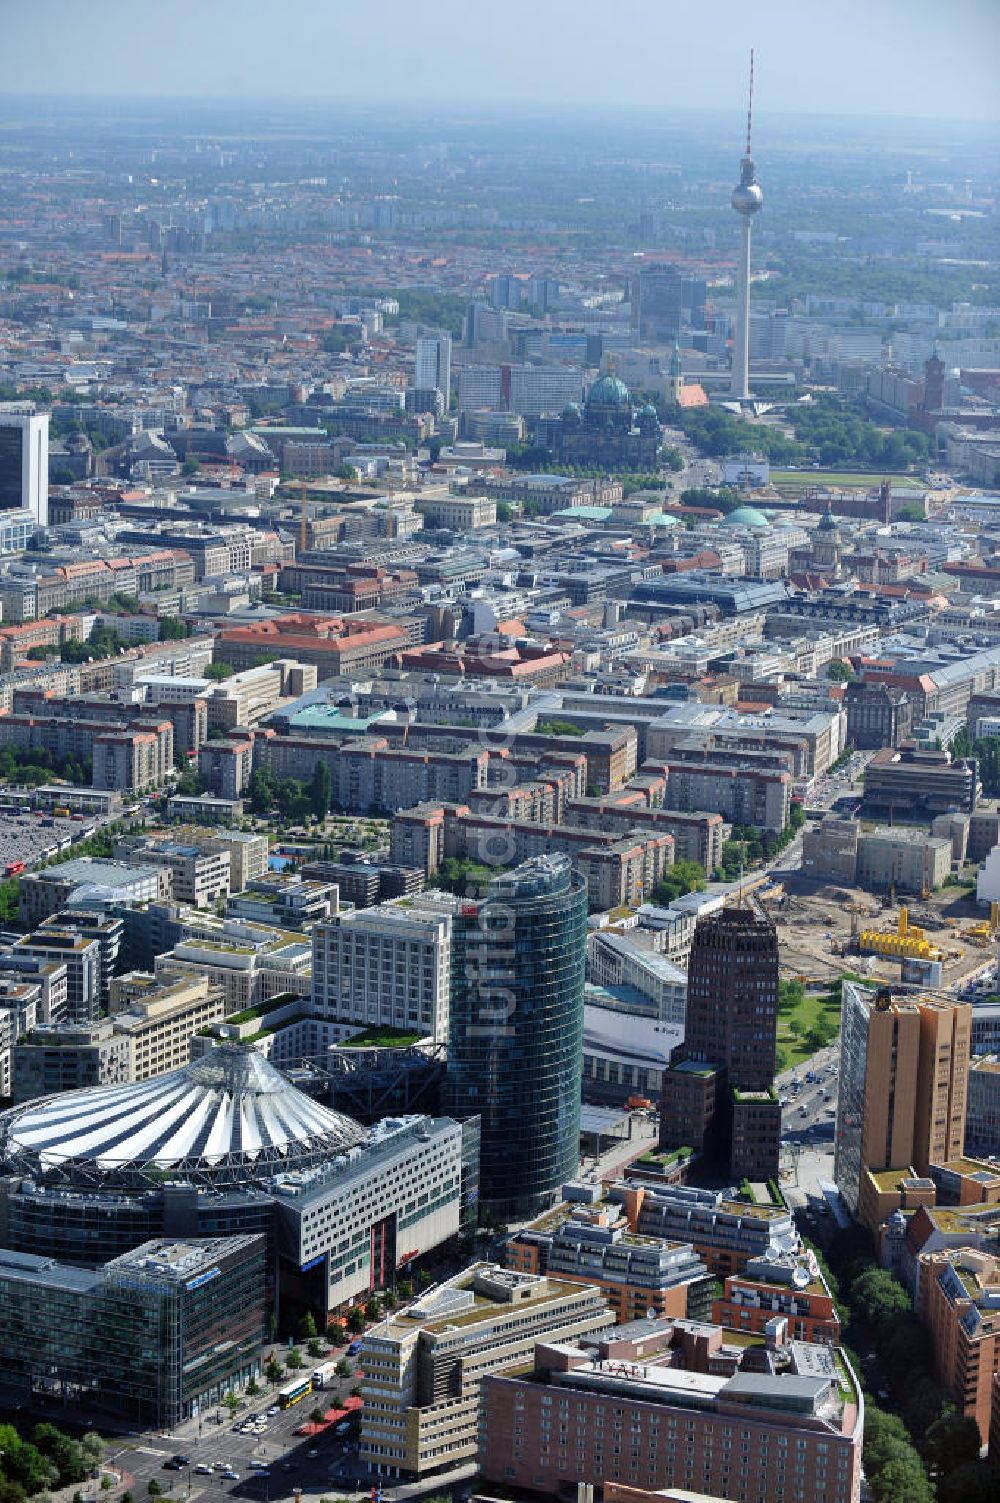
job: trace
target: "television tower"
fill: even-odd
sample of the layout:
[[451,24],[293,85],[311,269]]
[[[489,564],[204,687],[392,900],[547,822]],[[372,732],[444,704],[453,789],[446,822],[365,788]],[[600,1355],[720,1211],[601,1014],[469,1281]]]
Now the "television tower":
[[739,259],[737,269],[737,308],[730,393],[735,400],[744,401],[749,400],[749,300],[751,225],[753,216],[761,209],[763,201],[762,190],[757,180],[751,149],[752,106],[754,67],[754,52],[750,52],[750,84],[747,123],[746,151],[741,161],[739,184],[734,188],[731,198],[732,207],[741,218]]

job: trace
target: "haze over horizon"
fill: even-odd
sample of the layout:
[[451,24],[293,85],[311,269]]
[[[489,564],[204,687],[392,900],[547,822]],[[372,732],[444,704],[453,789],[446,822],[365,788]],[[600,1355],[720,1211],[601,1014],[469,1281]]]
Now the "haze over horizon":
[[994,0],[881,0],[844,0],[836,9],[772,0],[756,5],[719,0],[709,13],[676,3],[643,3],[614,16],[602,0],[509,0],[503,11],[447,0],[418,16],[399,0],[386,0],[376,13],[356,0],[306,0],[279,30],[273,8],[259,0],[176,0],[165,10],[144,0],[105,0],[90,8],[71,0],[39,0],[6,16],[0,87],[9,98],[30,95],[167,98],[230,101],[377,102],[444,109],[468,103],[646,109],[745,109],[749,48],[757,49],[757,100],[763,113],[985,121],[1000,120],[1000,5]]

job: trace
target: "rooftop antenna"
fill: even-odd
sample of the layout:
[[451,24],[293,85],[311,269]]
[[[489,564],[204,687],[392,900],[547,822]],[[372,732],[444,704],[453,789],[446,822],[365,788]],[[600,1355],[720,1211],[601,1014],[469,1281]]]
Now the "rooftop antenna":
[[750,73],[748,107],[747,118],[747,132],[746,155],[748,159],[751,155],[752,113],[752,106],[754,75],[754,48],[750,49]]

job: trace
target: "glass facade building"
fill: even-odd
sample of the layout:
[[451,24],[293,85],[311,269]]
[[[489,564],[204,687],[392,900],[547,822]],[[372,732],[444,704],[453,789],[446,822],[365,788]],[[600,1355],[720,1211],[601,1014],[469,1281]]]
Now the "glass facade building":
[[171,1427],[220,1402],[227,1391],[260,1371],[260,1353],[266,1334],[265,1242],[262,1237],[149,1241],[96,1271],[0,1249],[0,1368],[9,1384],[24,1391],[49,1393],[69,1404],[87,1399],[106,1405],[147,1425]]
[[491,880],[484,901],[463,904],[454,922],[448,1074],[445,1091],[448,1112],[459,1119],[478,1115],[481,1121],[480,1204],[500,1220],[531,1216],[551,1205],[563,1184],[578,1173],[587,918],[586,883],[564,856],[541,856]]

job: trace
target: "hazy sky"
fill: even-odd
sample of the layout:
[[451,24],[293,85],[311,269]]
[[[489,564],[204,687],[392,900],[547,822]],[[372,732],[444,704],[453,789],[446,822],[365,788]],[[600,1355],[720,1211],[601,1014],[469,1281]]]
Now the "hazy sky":
[[8,93],[81,93],[242,99],[299,97],[335,101],[359,98],[420,103],[512,100],[658,108],[727,107],[746,89],[747,52],[752,43],[758,52],[758,98],[761,110],[1000,119],[1000,0],[631,0],[428,0],[289,0],[5,0],[0,52],[0,91]]

